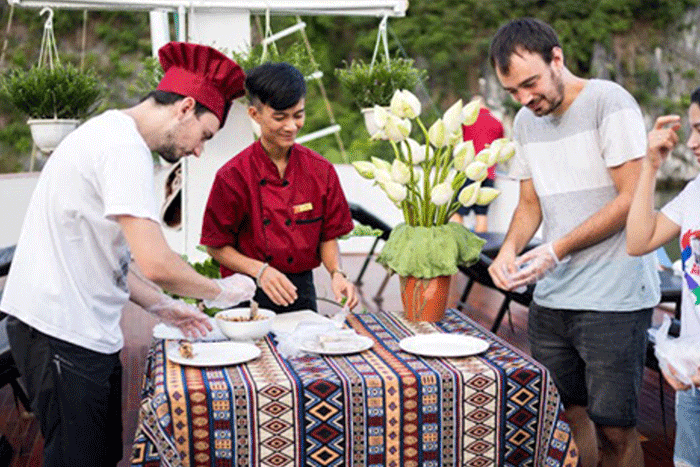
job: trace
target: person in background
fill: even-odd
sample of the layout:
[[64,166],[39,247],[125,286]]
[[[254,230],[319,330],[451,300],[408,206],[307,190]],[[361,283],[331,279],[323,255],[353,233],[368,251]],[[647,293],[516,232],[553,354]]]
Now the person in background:
[[24,382],[44,439],[44,466],[115,466],[122,456],[121,383],[122,371],[119,354],[124,342],[120,324],[123,306],[130,300],[182,330],[187,335],[205,334],[212,329],[207,316],[192,306],[162,293],[157,286],[177,295],[204,299],[206,306],[226,308],[251,297],[255,287],[251,279],[242,275],[216,281],[197,274],[180,256],[169,248],[161,230],[155,192],[152,150],[171,163],[189,155],[200,156],[205,143],[223,126],[233,98],[243,95],[244,73],[237,64],[211,47],[171,41],[158,51],[165,74],[155,91],[138,104],[125,110],[109,110],[85,122],[60,143],[42,170],[28,208],[4,290],[0,307],[8,316],[7,330],[11,351]]
[[[496,286],[509,290],[536,282],[528,320],[528,336],[532,355],[548,368],[560,393],[584,467],[597,467],[599,452],[602,467],[643,466],[644,460],[636,425],[646,346],[646,333],[654,306],[661,300],[655,256],[631,257],[626,252],[625,221],[645,152],[645,126],[640,109],[632,96],[615,82],[576,77],[565,66],[563,52],[556,33],[548,24],[534,18],[519,18],[502,26],[491,41],[490,58],[502,87],[523,106],[515,117],[513,133],[517,148],[508,175],[520,181],[519,199],[504,242],[489,270]],[[518,257],[542,223],[543,244]]]
[[[700,176],[690,181],[682,191],[658,212],[654,208],[654,196],[657,171],[677,143],[680,124],[680,116],[671,115],[658,118],[648,137],[648,147],[642,167],[639,183],[635,192],[627,219],[627,251],[633,255],[642,255],[652,252],[674,238],[679,237],[683,267],[683,276],[680,336],[700,336],[700,308],[697,298],[700,291],[700,264],[691,246],[700,238],[700,212],[697,207],[700,196]],[[674,452],[674,465],[680,467],[700,467],[700,393],[678,379],[672,370],[664,373],[664,377],[676,391],[676,434]],[[688,112],[690,135],[686,144],[700,164],[700,87],[691,94],[691,102]],[[695,386],[700,385],[700,367],[691,379]]]
[[318,154],[296,143],[295,139],[304,124],[306,87],[303,75],[294,67],[285,63],[266,63],[249,71],[245,82],[250,103],[248,114],[261,128],[260,138],[229,161],[217,172],[205,210],[200,243],[207,246],[208,253],[220,263],[222,277],[237,272],[254,277],[258,286],[254,299],[260,307],[282,312],[304,309],[318,310],[312,270],[323,263],[330,275],[335,300],[340,301],[345,297],[347,306],[352,309],[358,301],[355,289],[341,268],[337,238],[352,231],[353,223],[347,202],[332,164]]
[[[485,106],[485,102],[482,96],[478,95],[473,98],[479,101],[481,105],[480,111],[476,121],[471,125],[463,125],[463,137],[464,141],[473,141],[475,151],[477,154],[489,144],[495,140],[504,137],[504,131],[501,123]],[[487,216],[488,206],[483,206],[475,204],[469,207],[460,206],[456,213],[452,217],[451,221],[462,223],[464,218],[473,208],[475,215],[475,219],[474,232],[480,233],[488,231],[488,223]],[[496,165],[489,167],[487,178],[483,180],[481,186],[490,187],[494,187],[495,173]],[[464,188],[473,181],[468,179],[463,186]]]

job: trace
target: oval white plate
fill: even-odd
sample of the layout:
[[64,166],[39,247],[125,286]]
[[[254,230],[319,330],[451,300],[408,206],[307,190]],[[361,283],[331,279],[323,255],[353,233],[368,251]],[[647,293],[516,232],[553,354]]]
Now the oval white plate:
[[423,356],[438,357],[458,357],[474,355],[481,353],[487,350],[490,344],[487,341],[471,336],[457,334],[439,333],[417,335],[404,338],[399,342],[399,347],[403,350],[410,353]]
[[260,356],[261,350],[256,346],[249,343],[224,341],[226,342],[206,342],[192,343],[194,358],[185,358],[179,353],[179,342],[172,342],[167,344],[166,353],[168,359],[181,365],[192,366],[223,366],[239,364],[252,360]]
[[341,355],[357,353],[367,350],[375,344],[374,340],[366,336],[358,335],[355,339],[357,343],[357,346],[351,349],[333,350],[326,349],[321,346],[321,344],[313,341],[308,341],[304,342],[300,345],[300,349],[312,353],[328,355]]

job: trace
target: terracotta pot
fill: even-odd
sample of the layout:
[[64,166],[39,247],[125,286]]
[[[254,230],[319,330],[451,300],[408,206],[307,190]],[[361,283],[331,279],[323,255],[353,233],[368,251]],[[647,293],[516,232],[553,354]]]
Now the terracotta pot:
[[424,279],[412,277],[406,277],[400,276],[401,296],[406,317],[410,321],[423,321],[434,322],[439,321],[444,317],[449,291],[451,276],[440,276],[429,279]]

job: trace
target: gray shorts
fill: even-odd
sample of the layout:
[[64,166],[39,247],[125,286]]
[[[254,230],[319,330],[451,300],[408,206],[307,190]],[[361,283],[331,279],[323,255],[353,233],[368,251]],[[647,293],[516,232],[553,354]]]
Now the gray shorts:
[[528,335],[533,357],[545,365],[551,374],[565,406],[576,405],[585,407],[593,422],[602,426],[631,427],[637,425],[638,401],[644,368],[647,339],[647,330],[651,324],[652,308],[631,312],[610,312],[552,309],[540,306],[532,302],[529,310]]

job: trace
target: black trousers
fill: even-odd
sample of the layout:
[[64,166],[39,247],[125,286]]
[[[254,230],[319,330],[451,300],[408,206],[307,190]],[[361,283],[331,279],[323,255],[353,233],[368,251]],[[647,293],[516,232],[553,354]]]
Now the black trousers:
[[27,389],[33,411],[39,420],[44,442],[44,467],[73,467],[116,466],[122,456],[121,382],[122,368],[118,353],[104,354],[92,351],[46,335],[10,316],[6,325],[12,353]]
[[[297,273],[285,274],[290,281],[297,287],[297,300],[288,306],[283,306],[275,304],[265,293],[261,288],[257,288],[254,299],[258,303],[260,308],[268,309],[278,313],[282,313],[306,309],[317,311],[317,300],[312,271],[305,271],[307,272]],[[249,306],[249,301],[238,305],[243,307]]]

